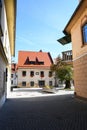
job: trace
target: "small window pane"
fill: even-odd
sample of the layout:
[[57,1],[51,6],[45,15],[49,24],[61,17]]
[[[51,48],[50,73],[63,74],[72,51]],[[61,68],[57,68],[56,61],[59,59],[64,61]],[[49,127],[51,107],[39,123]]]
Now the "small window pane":
[[22,76],[26,76],[26,71],[22,71]]
[[49,77],[52,77],[52,71],[49,71]]
[[52,81],[49,81],[49,86],[52,86]]
[[34,75],[34,71],[31,71],[30,74],[31,77],[35,76]]
[[13,78],[13,74],[11,74],[11,78]]
[[22,82],[22,86],[26,86],[26,82]]
[[13,80],[11,80],[11,84],[13,85]]
[[32,86],[34,86],[34,82],[32,80],[30,83],[30,86],[34,87]]
[[40,74],[41,77],[44,77],[44,71],[41,71]]
[[87,43],[87,25],[86,23],[83,27],[83,42],[86,43]]

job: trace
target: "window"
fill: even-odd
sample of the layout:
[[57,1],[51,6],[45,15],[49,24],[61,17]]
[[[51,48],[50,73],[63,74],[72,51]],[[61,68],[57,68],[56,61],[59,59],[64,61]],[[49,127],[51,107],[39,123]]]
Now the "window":
[[49,81],[49,86],[52,86],[52,81]]
[[13,80],[11,80],[11,84],[13,85]]
[[34,86],[34,82],[32,80],[30,83],[30,86],[34,87],[32,86]]
[[39,75],[39,72],[36,72],[36,75]]
[[2,6],[2,1],[0,0],[0,9]]
[[22,83],[22,86],[26,86],[26,82],[24,80]]
[[11,78],[13,78],[13,74],[11,74]]
[[87,44],[87,23],[85,23],[82,28],[82,34],[83,40],[83,44]]
[[6,77],[6,81],[7,83],[8,75],[8,69],[6,67],[6,73],[5,71]]
[[39,87],[44,87],[45,85],[45,81],[43,80],[41,81],[39,81]]
[[49,71],[49,77],[52,77],[52,71]]
[[2,5],[2,1],[0,0],[0,37],[4,35],[3,34],[1,24],[1,15]]
[[26,76],[26,71],[22,71],[22,76]]
[[34,75],[34,71],[30,71],[30,76],[33,77]]
[[44,77],[44,71],[41,71],[40,74],[41,77]]

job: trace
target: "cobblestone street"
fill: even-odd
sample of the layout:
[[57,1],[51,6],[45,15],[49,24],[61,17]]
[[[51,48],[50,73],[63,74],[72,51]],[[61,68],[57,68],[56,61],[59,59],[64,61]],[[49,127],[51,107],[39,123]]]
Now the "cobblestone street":
[[61,95],[49,96],[39,97],[21,98],[9,98],[1,109],[0,112],[0,130],[87,130],[87,102],[76,99],[73,94],[69,94],[67,95]]

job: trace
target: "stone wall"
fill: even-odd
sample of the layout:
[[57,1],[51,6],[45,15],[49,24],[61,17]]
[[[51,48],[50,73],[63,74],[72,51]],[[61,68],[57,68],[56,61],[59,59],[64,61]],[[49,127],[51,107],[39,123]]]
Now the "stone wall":
[[75,85],[75,89],[77,96],[84,97],[82,98],[87,98],[87,54],[86,54],[82,56],[77,59],[73,62],[74,68],[74,73]]

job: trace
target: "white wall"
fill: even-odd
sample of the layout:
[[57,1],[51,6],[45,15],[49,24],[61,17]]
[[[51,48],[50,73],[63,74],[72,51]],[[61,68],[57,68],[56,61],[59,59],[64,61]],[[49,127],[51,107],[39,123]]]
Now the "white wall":
[[15,72],[11,72],[12,75],[13,73],[13,77],[11,77],[11,81],[13,81],[13,85],[11,82],[11,86],[17,86],[17,73]]
[[5,72],[7,67],[8,69],[8,79],[6,85],[7,86],[6,89],[8,95],[10,91],[11,81],[10,74],[11,76],[11,56],[10,45],[8,31],[7,23],[6,12],[4,2],[4,0],[2,0],[2,4],[1,15],[1,24],[3,35],[1,38],[2,43],[4,50],[2,51],[4,51],[8,61],[8,64],[5,63],[5,61],[4,57],[3,60],[3,66],[5,64],[4,69]]
[[[49,85],[49,81],[52,81],[53,83],[53,87],[54,85],[54,76],[50,77],[49,76],[49,71],[51,70],[47,69],[18,69],[18,86],[21,86],[22,81],[26,81],[28,86],[30,85],[28,84],[32,81],[34,81],[36,85],[37,84],[38,84],[39,79],[40,80],[44,80],[45,81],[45,85]],[[44,77],[40,77],[40,72],[40,71],[44,71]],[[22,75],[22,71],[26,71],[26,75],[24,78]],[[30,75],[30,71],[34,71],[34,75],[32,78]],[[36,75],[37,71],[39,74],[39,75]]]

